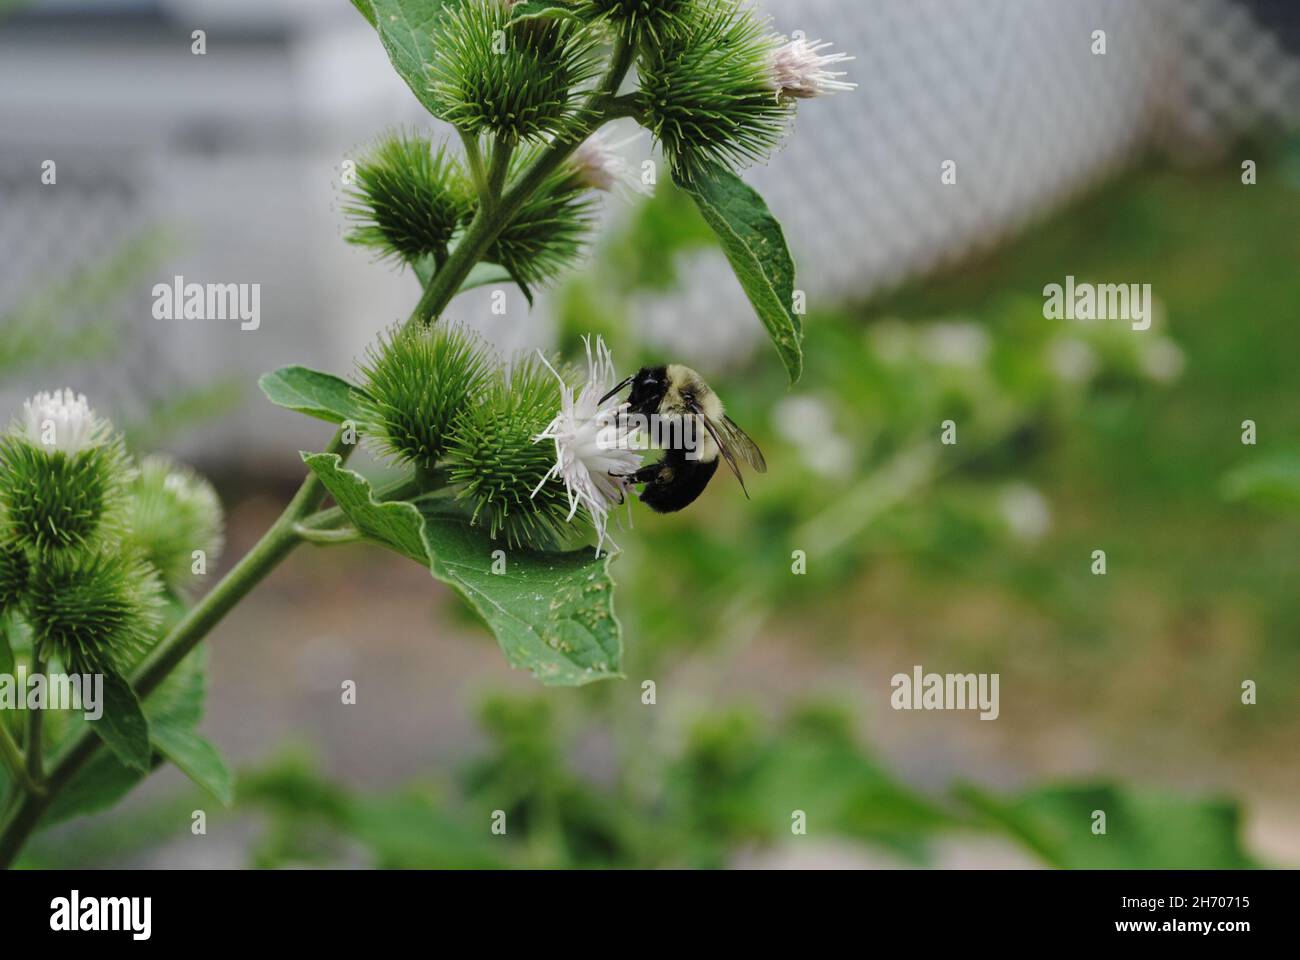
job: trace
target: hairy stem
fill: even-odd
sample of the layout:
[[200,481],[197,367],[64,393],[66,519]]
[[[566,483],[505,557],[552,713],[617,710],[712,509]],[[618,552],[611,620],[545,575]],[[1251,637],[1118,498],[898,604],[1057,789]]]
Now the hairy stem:
[[490,193],[478,136],[457,128],[462,141],[471,178],[479,198],[480,204],[487,205],[490,201]]
[[0,720],[0,759],[9,770],[14,780],[16,787],[29,793],[39,793],[42,789],[30,777],[27,770],[22,752],[5,724]]
[[[611,119],[628,115],[628,105],[616,95],[629,70],[635,53],[634,47],[622,37],[616,43],[608,72],[584,105],[580,121],[573,129],[558,137],[549,146],[491,206],[481,203],[472,220],[442,268],[433,276],[409,322],[429,323],[438,317],[458,291],[474,266],[480,261],[495,238],[542,183],[585,139]],[[503,163],[508,166],[509,156],[505,154]],[[494,153],[503,153],[499,144]]]

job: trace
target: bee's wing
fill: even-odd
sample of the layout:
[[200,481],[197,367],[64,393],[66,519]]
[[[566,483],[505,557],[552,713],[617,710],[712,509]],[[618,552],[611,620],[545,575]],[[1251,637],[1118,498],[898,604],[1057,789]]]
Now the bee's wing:
[[698,400],[692,397],[686,400],[686,404],[692,413],[698,417],[718,447],[720,455],[724,458],[740,484],[747,499],[749,495],[736,459],[738,450],[744,458],[762,473],[766,470],[766,464],[756,446],[729,418],[723,416],[720,422],[713,421],[704,411]]
[[720,431],[726,439],[729,446],[738,453],[759,473],[766,473],[767,466],[763,455],[753,440],[733,421],[728,417],[724,415],[720,427]]

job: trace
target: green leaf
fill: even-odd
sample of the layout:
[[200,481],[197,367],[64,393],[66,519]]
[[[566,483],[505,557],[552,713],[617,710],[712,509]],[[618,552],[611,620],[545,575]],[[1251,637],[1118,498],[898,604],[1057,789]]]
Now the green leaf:
[[181,728],[161,727],[154,731],[153,741],[159,752],[173,763],[195,783],[212,794],[225,806],[230,806],[233,801],[233,777],[219,752],[208,740],[191,730]]
[[[961,787],[955,794],[987,820],[1030,848],[1051,866],[1072,869],[1241,869],[1256,866],[1242,846],[1242,820],[1240,808],[1229,800],[1190,798],[1180,795],[1100,784],[1053,786],[1032,790],[1019,797],[999,798],[972,786]],[[1094,834],[1095,811],[1105,812],[1105,834]]]
[[1230,471],[1223,479],[1221,486],[1224,497],[1232,501],[1243,501],[1263,507],[1294,511],[1300,508],[1300,453],[1286,452],[1253,460]]
[[88,721],[93,729],[125,765],[140,771],[146,771],[150,768],[152,752],[149,736],[149,724],[139,700],[127,680],[113,669],[98,665],[94,670],[103,676],[102,716],[98,719]]
[[377,22],[375,12],[372,5],[371,0],[352,0],[353,4],[356,8],[369,23],[373,27],[377,27]]
[[692,197],[705,220],[714,232],[741,285],[769,334],[786,368],[792,383],[798,380],[802,371],[802,322],[793,309],[794,285],[794,266],[780,225],[759,195],[736,175],[719,166],[688,181],[678,181],[678,185]]
[[435,46],[439,41],[440,23],[462,0],[369,0],[381,41],[394,67],[421,103],[434,116],[442,119],[441,110],[430,89],[429,67]]
[[428,566],[433,576],[453,586],[488,624],[512,667],[528,668],[545,685],[574,686],[602,679],[621,677],[622,632],[613,611],[608,555],[598,558],[589,549],[558,553],[516,549],[507,551],[507,573],[493,574],[493,552],[504,547],[453,509],[445,498],[426,498],[417,502],[376,502],[368,482],[355,472],[343,468],[337,454],[303,454],[304,459],[354,525],[365,536]]
[[[177,668],[145,701],[143,706],[156,752],[145,770],[126,766],[113,752],[100,752],[56,798],[42,822],[44,828],[71,818],[111,807],[139,783],[149,770],[156,769],[166,756],[200,786],[213,792],[224,804],[231,793],[230,774],[217,769],[212,757],[204,755],[203,749],[188,741],[184,735],[198,740],[192,729],[201,718],[205,693],[205,652],[200,648],[185,659]],[[69,725],[66,737],[70,739],[84,729],[78,716],[77,722]],[[173,750],[180,759],[176,760],[167,754]]]
[[299,366],[288,366],[262,376],[259,380],[259,386],[268,399],[279,406],[334,423],[341,423],[346,420],[358,421],[361,415],[356,399],[361,389],[334,375]]

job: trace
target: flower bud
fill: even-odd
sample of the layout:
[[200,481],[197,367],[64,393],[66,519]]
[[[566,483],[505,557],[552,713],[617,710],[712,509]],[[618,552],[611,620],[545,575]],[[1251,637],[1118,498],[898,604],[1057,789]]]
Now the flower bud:
[[0,543],[0,616],[3,616],[20,604],[26,592],[30,575],[30,562],[25,551],[15,543]]
[[638,43],[643,39],[653,44],[658,44],[681,33],[687,26],[696,0],[581,0],[575,13],[583,19],[599,19],[607,21],[623,36],[631,42]]
[[[570,163],[552,172],[525,201],[489,247],[485,259],[504,267],[531,301],[533,288],[549,283],[580,260],[585,250],[586,238],[593,225],[597,203],[589,196],[589,185],[580,177],[578,169]],[[531,163],[540,152],[540,147],[517,151],[511,167],[519,170]]]
[[475,335],[463,329],[442,324],[435,326],[414,325],[379,338],[378,345],[371,348],[361,366],[364,391],[361,429],[387,456],[432,471],[442,453],[452,420],[471,403],[490,376],[490,367],[483,344]]
[[[458,497],[472,505],[472,522],[486,524],[491,538],[503,537],[509,545],[551,546],[563,537],[568,506],[562,485],[543,482],[554,464],[554,451],[547,445],[534,443],[534,437],[546,427],[560,401],[557,386],[543,366],[532,357],[525,357],[492,383],[455,421],[446,454],[452,482],[462,486]],[[542,489],[534,499],[531,494],[541,484]]]
[[703,4],[698,15],[681,36],[645,49],[638,65],[641,86],[640,99],[645,125],[651,130],[676,174],[688,180],[717,164],[733,169],[766,159],[783,139],[793,109],[788,99],[773,95],[772,56],[779,39],[770,33],[766,22],[748,9],[732,3],[720,2]]
[[382,256],[393,256],[410,263],[428,255],[444,260],[453,234],[467,214],[470,189],[458,161],[448,153],[444,144],[435,145],[426,137],[393,134],[380,141],[373,150],[356,165],[357,189],[349,192],[350,203],[343,210],[356,224],[348,236],[349,242],[377,249]]
[[151,643],[160,620],[161,583],[154,568],[138,556],[103,547],[95,552],[65,552],[40,560],[32,569],[25,612],[43,656],[56,655],[65,666],[77,672],[100,665],[125,670]]
[[84,397],[67,391],[38,394],[24,404],[24,416],[0,441],[0,509],[6,515],[13,539],[23,547],[40,553],[89,546],[117,528],[124,488],[133,474],[120,439],[111,433],[110,426],[91,410]]
[[583,84],[597,73],[598,62],[593,53],[599,36],[585,24],[568,17],[540,16],[513,21],[509,3],[475,2],[449,7],[440,22],[441,35],[430,68],[434,98],[441,104],[440,117],[472,136],[490,133],[512,143],[525,141],[538,142],[567,128],[577,117]]
[[151,456],[141,462],[138,475],[129,488],[126,512],[126,542],[137,549],[160,573],[166,586],[178,594],[192,584],[194,551],[202,550],[208,564],[214,563],[222,549],[222,510],[216,493],[207,480],[185,467],[160,456]]

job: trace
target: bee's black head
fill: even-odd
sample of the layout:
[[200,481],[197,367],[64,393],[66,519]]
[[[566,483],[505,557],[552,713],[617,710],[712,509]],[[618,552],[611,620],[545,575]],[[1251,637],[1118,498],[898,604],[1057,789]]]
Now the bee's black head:
[[667,366],[658,367],[643,367],[635,374],[624,380],[602,398],[601,403],[630,384],[631,390],[629,397],[629,413],[650,415],[656,412],[668,388]]

